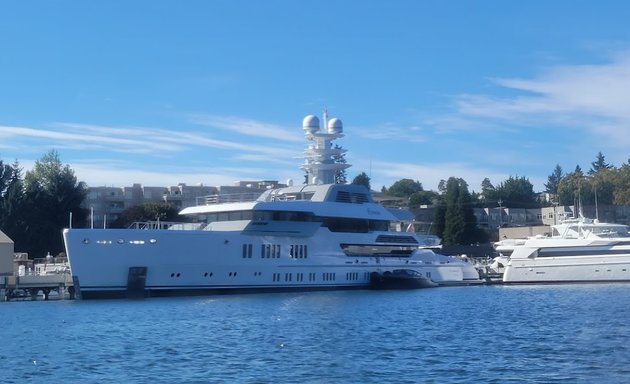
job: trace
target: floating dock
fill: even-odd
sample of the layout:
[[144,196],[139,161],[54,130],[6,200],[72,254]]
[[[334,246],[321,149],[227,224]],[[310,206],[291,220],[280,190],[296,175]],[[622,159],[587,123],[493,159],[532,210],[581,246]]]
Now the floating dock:
[[74,299],[75,293],[72,278],[69,273],[61,273],[59,274],[37,275],[13,276],[0,277],[0,301],[25,300],[36,300],[40,299],[47,300],[54,298],[59,299]]

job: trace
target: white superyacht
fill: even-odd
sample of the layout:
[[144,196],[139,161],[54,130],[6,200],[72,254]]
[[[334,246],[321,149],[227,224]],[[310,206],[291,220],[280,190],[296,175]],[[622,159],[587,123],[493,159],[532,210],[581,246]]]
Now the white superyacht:
[[429,247],[440,244],[436,236],[391,231],[390,224],[398,220],[389,210],[374,202],[369,191],[361,185],[334,184],[334,172],[350,165],[333,162],[333,156],[345,151],[331,146],[332,141],[343,136],[343,126],[339,119],[324,119],[325,130],[320,132],[319,119],[310,114],[303,121],[304,136],[312,142],[305,151],[305,161],[301,168],[307,172],[309,184],[268,190],[255,200],[201,205],[183,209],[179,214],[196,218],[197,223],[173,225],[168,229],[89,229],[69,228],[62,232],[78,298],[91,298],[198,294],[237,290],[266,291],[355,288],[369,287],[375,276],[384,276],[405,270],[438,285],[471,284],[480,282],[477,271],[472,265],[453,257],[436,254]]
[[557,225],[552,226],[552,236],[536,236],[518,241],[506,240],[496,243],[494,248],[503,250],[509,253],[503,276],[503,283],[553,283],[586,282],[630,282],[630,234],[626,225],[599,222],[599,221],[581,217],[576,219],[568,219]]

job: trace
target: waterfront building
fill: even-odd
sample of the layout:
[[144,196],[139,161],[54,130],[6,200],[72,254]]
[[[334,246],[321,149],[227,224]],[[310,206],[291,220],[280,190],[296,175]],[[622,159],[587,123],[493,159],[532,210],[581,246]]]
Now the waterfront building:
[[4,277],[13,275],[13,267],[14,247],[14,243],[7,235],[0,231],[0,285],[4,282]]
[[175,186],[147,186],[137,183],[129,187],[89,187],[87,196],[82,207],[90,211],[88,224],[97,227],[106,227],[118,218],[124,210],[147,203],[169,203],[179,210],[192,206],[198,205],[202,199],[228,199],[238,195],[250,194],[256,197],[269,188],[285,185],[277,182],[267,180],[265,181],[240,181],[231,186],[221,186],[189,185],[182,183]]

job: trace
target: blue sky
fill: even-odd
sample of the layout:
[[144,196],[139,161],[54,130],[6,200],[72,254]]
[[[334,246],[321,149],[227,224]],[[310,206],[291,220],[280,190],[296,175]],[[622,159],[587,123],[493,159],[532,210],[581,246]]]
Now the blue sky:
[[17,159],[26,170],[52,148],[90,186],[123,186],[138,182],[148,186],[185,184],[230,185],[237,180],[303,180],[300,155],[307,144],[300,123],[307,114],[321,115],[324,108],[344,122],[345,137],[336,142],[348,150],[348,179],[366,171],[375,190],[406,177],[420,181],[426,189],[436,189],[440,178],[461,177],[477,192],[486,176],[496,185],[511,176],[526,176],[539,192],[557,163],[568,173],[578,164],[586,171],[600,150],[615,167],[630,159],[630,2],[624,1],[321,1],[59,1],[7,1],[0,3],[0,159],[10,163]]

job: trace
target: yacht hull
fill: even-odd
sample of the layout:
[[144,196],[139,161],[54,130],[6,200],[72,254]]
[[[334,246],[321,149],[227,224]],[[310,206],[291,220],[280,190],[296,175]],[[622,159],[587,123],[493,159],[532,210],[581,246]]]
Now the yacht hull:
[[[595,282],[630,282],[630,246],[626,245],[618,246],[596,246],[580,245],[569,247],[541,248],[531,249],[526,252],[521,252],[525,249],[516,249],[506,267],[503,277],[504,283],[572,283]],[[530,257],[518,257],[522,253],[528,253]],[[559,256],[551,256],[555,254]]]
[[256,292],[369,288],[371,273],[399,269],[413,269],[439,285],[472,284],[479,282],[478,275],[474,276],[461,261],[426,250],[419,250],[408,256],[348,256],[339,247],[344,241],[365,242],[367,237],[373,238],[377,234],[337,234],[321,228],[310,236],[245,235],[239,231],[96,229],[65,229],[64,239],[77,294],[83,299],[96,298],[137,297],[210,294],[232,292]]

